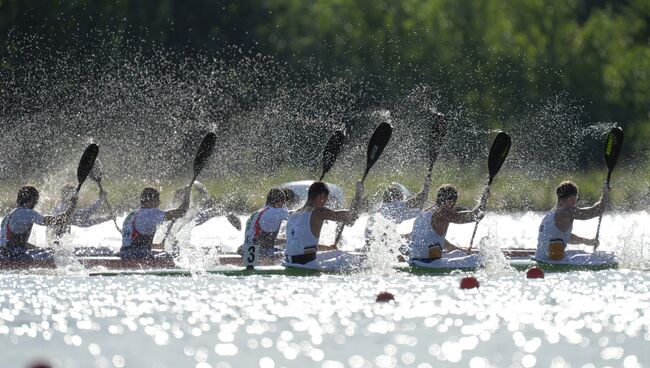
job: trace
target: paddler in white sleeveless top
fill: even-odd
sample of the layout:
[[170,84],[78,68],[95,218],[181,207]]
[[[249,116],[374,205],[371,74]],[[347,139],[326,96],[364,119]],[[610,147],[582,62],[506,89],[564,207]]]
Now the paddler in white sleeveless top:
[[605,183],[600,199],[593,206],[582,208],[576,206],[579,198],[577,185],[570,181],[564,181],[556,188],[557,202],[556,206],[549,212],[544,217],[539,228],[538,243],[535,258],[540,261],[554,263],[583,264],[605,263],[613,261],[613,255],[605,253],[595,254],[577,250],[566,250],[568,244],[582,244],[597,247],[598,243],[597,239],[589,239],[580,237],[572,233],[573,220],[587,220],[597,217],[604,211],[608,202],[609,189]]
[[2,256],[10,259],[33,260],[49,259],[52,254],[51,248],[40,248],[28,243],[33,224],[45,226],[62,226],[74,212],[78,198],[74,195],[69,199],[70,203],[67,211],[58,216],[44,216],[34,210],[39,200],[39,192],[34,186],[24,186],[18,191],[17,200],[17,206],[3,219],[1,227],[0,244],[0,248]]
[[484,215],[485,208],[489,193],[489,186],[485,188],[477,206],[472,211],[457,211],[455,207],[458,199],[458,192],[456,188],[447,184],[440,187],[437,193],[435,205],[424,211],[416,218],[411,235],[410,264],[426,267],[478,267],[478,257],[474,255],[467,255],[465,250],[449,242],[445,237],[450,223],[462,224],[474,222],[481,219]]
[[[100,189],[97,201],[87,208],[76,208],[66,224],[66,226],[49,226],[47,230],[48,242],[55,242],[61,239],[65,234],[69,234],[71,230],[71,225],[79,227],[90,227],[113,219],[110,215],[101,215],[100,210],[107,197],[107,193]],[[76,186],[69,184],[65,184],[61,190],[61,196],[53,211],[54,216],[62,215],[67,212],[71,205],[70,199],[75,195]]]
[[122,245],[119,254],[122,258],[150,258],[156,256],[166,257],[162,245],[152,243],[157,229],[164,221],[171,221],[183,217],[188,210],[190,201],[191,185],[185,188],[185,195],[181,204],[178,208],[166,211],[159,209],[160,203],[160,193],[154,188],[150,187],[144,188],[141,194],[140,199],[141,208],[130,213],[124,221],[122,231]]
[[[328,220],[338,222],[353,223],[358,217],[357,210],[332,210],[326,207],[329,195],[329,189],[325,183],[318,181],[311,184],[308,190],[307,202],[302,208],[290,215],[287,225],[287,245],[285,251],[286,261],[284,265],[315,269],[342,270],[357,266],[361,263],[362,258],[357,255],[342,251],[334,246],[319,245],[321,231],[324,221]],[[354,202],[360,201],[363,194],[363,182],[357,181]]]
[[281,250],[275,247],[278,240],[284,242],[285,239],[278,239],[278,234],[280,229],[281,223],[289,218],[289,213],[286,207],[286,192],[279,188],[272,188],[267,195],[265,206],[252,214],[246,223],[244,245],[238,249],[238,253],[242,254],[242,248],[253,244],[259,247],[260,257],[269,257],[274,255]]

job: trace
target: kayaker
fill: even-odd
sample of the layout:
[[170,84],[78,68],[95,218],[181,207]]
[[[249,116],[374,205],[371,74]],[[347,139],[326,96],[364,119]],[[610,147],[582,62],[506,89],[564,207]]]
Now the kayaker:
[[280,249],[275,248],[276,241],[281,240],[283,243],[286,239],[278,239],[278,234],[280,229],[281,223],[289,218],[289,213],[286,207],[286,192],[279,188],[272,188],[267,194],[265,206],[252,214],[246,222],[244,245],[238,250],[241,254],[241,249],[253,244],[259,247],[259,253],[260,257],[267,257],[275,255]]
[[559,261],[578,264],[589,263],[593,260],[592,254],[577,250],[571,251],[566,250],[568,244],[582,244],[595,247],[599,245],[597,239],[591,239],[580,237],[572,233],[573,220],[588,220],[599,216],[604,210],[608,203],[609,189],[606,183],[603,187],[600,200],[590,207],[577,207],[579,197],[577,185],[570,181],[564,181],[556,188],[557,202],[555,207],[545,215],[539,228],[537,250],[534,258],[543,261]]
[[[65,225],[59,225],[49,226],[47,230],[48,241],[53,242],[59,241],[64,234],[69,234],[71,229],[71,225],[79,227],[88,227],[112,220],[111,216],[104,215],[104,216],[98,214],[107,197],[107,193],[100,189],[97,201],[92,205],[86,208],[80,209],[77,207]],[[54,216],[62,215],[67,212],[70,206],[70,200],[75,194],[75,186],[70,184],[65,184],[61,190],[61,196],[53,211]]]
[[171,221],[183,217],[189,208],[191,190],[191,186],[186,186],[183,200],[179,207],[175,209],[164,211],[159,209],[160,203],[160,195],[159,191],[151,187],[144,188],[140,197],[141,208],[134,211],[129,214],[124,221],[122,229],[122,245],[119,254],[122,258],[148,258],[156,256],[164,257],[169,256],[163,250],[163,246],[159,244],[153,244],[154,237],[158,226],[165,221]]
[[[394,227],[399,224],[410,219],[416,218],[420,213],[427,199],[430,188],[431,178],[426,176],[422,189],[419,193],[407,199],[404,199],[404,194],[398,183],[393,183],[384,191],[381,206],[372,214],[368,217],[368,221],[365,230],[365,239],[367,244],[376,241],[382,242],[382,238],[386,236],[386,226],[392,227],[389,232],[394,232]],[[389,223],[383,222],[378,225],[377,221],[380,215],[383,220],[390,222]],[[377,232],[377,226],[380,226],[382,231]]]
[[[303,207],[289,216],[287,224],[287,245],[285,251],[286,265],[290,266],[295,265],[318,269],[340,269],[352,267],[357,265],[363,260],[357,255],[340,250],[335,246],[319,245],[321,231],[324,221],[328,220],[338,222],[353,223],[358,217],[358,210],[332,210],[326,207],[329,196],[329,187],[323,182],[314,182],[308,189],[307,201]],[[363,194],[363,182],[357,181],[356,191],[353,203],[358,203],[361,199]],[[357,208],[353,204],[351,208]]]
[[475,256],[467,255],[465,250],[451,243],[445,238],[450,223],[462,224],[474,222],[481,219],[484,215],[486,203],[490,192],[489,187],[485,188],[477,206],[472,211],[459,211],[455,208],[458,197],[458,191],[454,186],[447,184],[439,188],[434,205],[420,214],[415,220],[410,242],[410,263],[435,266],[443,264],[448,267],[457,266],[461,267],[465,265],[476,263]]
[[63,226],[74,213],[77,201],[77,197],[73,194],[69,199],[68,209],[63,213],[57,216],[44,216],[34,210],[38,202],[40,196],[38,190],[33,186],[24,186],[18,191],[16,203],[18,205],[2,220],[0,240],[1,255],[6,258],[32,260],[41,260],[50,258],[53,252],[51,248],[40,248],[28,242],[31,232],[33,224],[45,226]]

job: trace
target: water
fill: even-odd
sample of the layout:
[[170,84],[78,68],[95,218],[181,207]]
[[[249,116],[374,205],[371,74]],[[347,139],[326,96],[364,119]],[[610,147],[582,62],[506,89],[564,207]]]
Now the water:
[[[603,249],[617,252],[627,270],[549,274],[542,280],[527,280],[522,273],[505,269],[480,271],[476,275],[482,285],[477,290],[459,290],[461,275],[419,276],[399,273],[306,277],[265,276],[231,277],[197,274],[194,278],[141,276],[91,277],[67,271],[0,275],[0,344],[3,348],[2,366],[22,367],[36,360],[46,360],[58,367],[349,367],[419,367],[458,366],[481,367],[650,367],[650,274],[641,270],[649,264],[650,254],[643,247],[649,237],[647,212],[606,215],[602,223]],[[509,215],[488,214],[479,228],[482,246],[533,246],[541,213]],[[242,237],[221,217],[193,229],[191,244],[234,249]],[[73,242],[117,246],[119,234],[107,223],[87,230],[74,229]],[[460,245],[468,244],[472,224],[450,227],[450,239]],[[576,222],[575,233],[588,236],[594,232],[596,221]],[[363,220],[350,231],[347,248],[362,237]],[[395,303],[375,303],[376,294],[385,290],[395,294]],[[36,229],[36,242],[43,241],[41,229]],[[326,237],[332,236],[333,229],[327,228]]]

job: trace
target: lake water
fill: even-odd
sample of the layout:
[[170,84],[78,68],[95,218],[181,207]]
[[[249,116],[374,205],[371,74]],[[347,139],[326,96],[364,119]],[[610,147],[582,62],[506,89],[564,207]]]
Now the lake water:
[[[3,367],[24,367],[39,359],[58,367],[329,367],[438,367],[442,366],[489,367],[650,367],[650,275],[647,271],[650,260],[648,217],[647,212],[607,215],[603,220],[601,249],[618,253],[623,270],[547,274],[545,279],[527,280],[524,273],[498,267],[477,272],[480,289],[459,290],[460,273],[446,276],[416,276],[381,268],[359,274],[303,277],[269,276],[230,277],[197,273],[192,277],[123,276],[113,277],[91,277],[76,269],[0,274],[0,343]],[[534,247],[541,213],[487,216],[479,228],[479,238],[489,236],[482,246]],[[192,230],[192,244],[233,250],[243,238],[221,217]],[[119,246],[119,235],[108,223],[87,230],[74,229],[73,244]],[[467,245],[473,225],[451,226],[448,238],[460,245]],[[364,220],[348,231],[346,247],[360,243]],[[575,233],[593,237],[596,221],[576,222]],[[376,295],[384,290],[395,294],[395,302],[376,303]],[[44,242],[42,229],[37,229],[33,241]],[[327,228],[325,237],[332,237],[332,228]]]

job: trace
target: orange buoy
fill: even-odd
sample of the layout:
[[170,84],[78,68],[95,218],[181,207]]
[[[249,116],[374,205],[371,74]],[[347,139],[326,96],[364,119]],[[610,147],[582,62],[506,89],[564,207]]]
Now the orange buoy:
[[538,267],[533,267],[529,269],[528,269],[526,274],[527,278],[531,279],[544,278],[544,271]]
[[388,292],[381,292],[377,295],[376,300],[376,302],[385,302],[394,301],[394,296],[392,293]]
[[465,277],[461,280],[460,284],[460,288],[463,289],[467,289],[478,288],[479,284],[478,280],[474,277],[469,276],[471,277]]

